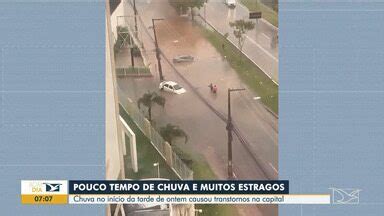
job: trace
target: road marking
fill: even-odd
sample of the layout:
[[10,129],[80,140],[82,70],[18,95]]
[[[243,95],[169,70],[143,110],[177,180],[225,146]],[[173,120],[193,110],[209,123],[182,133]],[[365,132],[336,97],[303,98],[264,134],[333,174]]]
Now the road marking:
[[[259,20],[270,27],[271,29],[275,31],[278,30],[278,27],[277,27],[273,25],[269,22],[263,18],[259,19],[257,20]],[[239,4],[248,14],[249,12],[249,11],[247,7],[245,6],[240,2],[238,2],[238,6]],[[287,11],[289,10],[285,10],[283,11]],[[300,11],[299,9],[298,11]]]
[[272,39],[265,34],[266,33],[262,33],[263,36],[270,40]]
[[[278,59],[270,53],[264,48],[251,38],[247,35],[246,36],[247,38],[258,47],[263,51],[275,61],[278,62]],[[243,5],[239,3],[238,5],[242,5],[240,6],[246,11],[248,11],[248,9]],[[269,37],[266,38],[270,39]],[[231,11],[230,9],[229,11]]]
[[278,174],[278,172],[276,168],[269,162],[269,164],[276,173]]
[[[274,75],[274,71],[268,71],[267,73],[267,69],[262,66],[256,62],[256,61],[243,51],[241,52],[252,62],[258,67],[259,67],[266,76],[274,83],[278,86],[279,86],[278,82],[273,79],[275,78],[272,78],[272,75]],[[257,46],[269,56],[277,63],[278,63],[278,59],[269,53],[263,48],[258,44],[247,36],[246,36],[251,42],[253,41],[256,45]],[[224,33],[222,32],[216,27],[207,19],[209,19],[208,17],[205,21],[211,27],[217,32],[222,35],[224,35]],[[238,46],[236,42],[234,42],[229,38],[227,38],[227,41],[231,43],[233,45],[238,49]],[[200,16],[200,18],[204,21],[204,17]],[[208,2],[208,6],[210,5]],[[244,7],[243,5],[240,6]],[[226,56],[223,57],[226,58]]]
[[242,4],[238,2],[238,6],[239,4],[248,14],[249,12],[248,8],[247,8]]
[[270,53],[255,41],[247,35],[246,36],[247,38],[258,47],[263,51],[270,57],[275,61],[278,62],[278,59]]

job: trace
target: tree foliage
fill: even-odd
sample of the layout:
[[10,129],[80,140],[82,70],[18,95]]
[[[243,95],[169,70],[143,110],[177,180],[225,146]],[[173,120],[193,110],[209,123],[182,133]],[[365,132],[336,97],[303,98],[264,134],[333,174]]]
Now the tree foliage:
[[186,13],[189,8],[191,10],[192,20],[194,16],[193,12],[193,8],[197,8],[198,9],[202,8],[207,1],[208,0],[170,0],[171,5],[175,7],[176,9],[182,13]]
[[138,106],[140,109],[142,104],[143,105],[148,108],[148,120],[151,121],[152,119],[152,106],[155,104],[164,107],[165,103],[165,98],[159,95],[155,92],[147,92],[149,93],[145,93],[142,97],[138,99],[137,104],[138,102]]
[[173,140],[178,137],[184,138],[185,140],[185,144],[188,140],[188,136],[184,130],[183,130],[178,126],[172,124],[168,124],[165,126],[160,128],[160,133],[163,138],[170,144],[172,145]]
[[240,50],[241,51],[242,51],[245,40],[246,33],[251,30],[255,28],[255,23],[251,21],[246,21],[242,19],[241,20],[237,20],[229,23],[232,28],[234,29],[233,33],[236,38],[237,38],[238,42],[238,46]]

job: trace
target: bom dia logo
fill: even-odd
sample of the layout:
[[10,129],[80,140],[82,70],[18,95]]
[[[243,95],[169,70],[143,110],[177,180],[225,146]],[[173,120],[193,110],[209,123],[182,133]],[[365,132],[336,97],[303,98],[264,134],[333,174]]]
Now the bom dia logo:
[[43,183],[45,186],[45,191],[48,192],[60,192],[60,186],[63,184],[55,183]]

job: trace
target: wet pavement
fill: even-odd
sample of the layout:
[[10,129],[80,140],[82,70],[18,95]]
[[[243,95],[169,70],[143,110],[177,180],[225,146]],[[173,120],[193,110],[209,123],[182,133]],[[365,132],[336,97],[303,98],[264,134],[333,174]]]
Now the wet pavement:
[[[116,61],[116,68],[127,68],[132,66],[130,50],[128,48],[124,48],[120,50],[120,52],[115,55]],[[142,67],[144,66],[143,59],[140,57],[134,57],[134,65],[137,67]]]
[[[160,0],[155,3],[138,2],[137,6],[144,23],[145,28],[151,32],[151,18],[165,18],[165,20],[156,22],[156,26],[160,47],[163,52],[170,60],[177,55],[187,54],[195,56],[195,62],[176,64],[175,66],[180,73],[189,83],[184,82],[182,78],[166,61],[162,60],[163,72],[166,79],[178,82],[188,91],[180,95],[163,92],[158,92],[166,98],[166,103],[164,108],[154,106],[153,116],[156,126],[160,126],[170,123],[178,125],[187,132],[189,139],[184,148],[203,154],[219,179],[227,179],[227,134],[225,122],[216,115],[212,111],[194,92],[194,90],[201,94],[212,106],[223,114],[227,114],[227,88],[247,87],[240,79],[237,74],[204,37],[199,34],[197,25],[191,22],[189,17],[181,17],[167,4],[167,0]],[[255,161],[251,154],[257,155],[269,167],[263,167],[276,173],[278,166],[278,119],[266,110],[260,102],[253,99],[257,94],[248,90],[241,92],[232,93],[232,116],[237,125],[251,145],[251,152],[243,146],[234,135],[233,152],[234,171],[238,179],[266,179],[265,175],[260,167]],[[158,91],[159,78],[156,72],[153,78],[123,78],[118,80],[120,90],[118,96],[124,98],[128,97],[135,101],[149,90]],[[150,38],[143,36],[143,40],[153,72],[157,68],[154,56],[154,45]],[[258,208],[244,206],[239,209],[245,215],[262,215]],[[214,95],[210,93],[208,86],[211,82],[218,86],[218,94]],[[264,215],[276,215],[277,208],[267,208],[262,211],[268,213]]]
[[[275,81],[278,82],[278,46],[277,41],[272,39],[278,34],[278,29],[263,19],[258,20],[251,20],[256,24],[254,30],[247,32],[243,52],[267,74]],[[232,9],[228,8],[228,6],[224,4],[224,1],[209,1],[205,8],[200,9],[201,16],[206,18],[206,20],[220,32],[224,34],[228,32],[229,36],[228,39],[232,41],[237,46],[237,40],[233,35],[233,30],[229,25],[229,23],[239,19],[249,20],[249,11],[246,7],[239,3],[238,3],[236,7]]]

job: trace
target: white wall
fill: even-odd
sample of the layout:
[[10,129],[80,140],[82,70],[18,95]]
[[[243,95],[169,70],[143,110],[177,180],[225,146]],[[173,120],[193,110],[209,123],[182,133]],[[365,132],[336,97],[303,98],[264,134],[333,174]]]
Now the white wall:
[[[124,9],[126,4],[128,6],[126,0],[122,0],[121,2],[115,10],[111,16],[111,28],[114,40],[115,41],[117,37],[117,28],[116,28],[118,24],[117,17],[120,16],[126,16],[126,13]],[[122,22],[121,18],[119,18],[119,22]]]
[[[106,81],[105,85],[106,85],[106,129],[106,179],[112,179],[125,178],[124,167],[123,153],[121,136],[118,116],[118,99],[117,95],[116,84],[114,58],[113,46],[114,42],[111,33],[111,20],[108,14],[109,8],[107,8],[106,19],[106,72],[105,77]],[[107,7],[109,5],[107,2]]]

